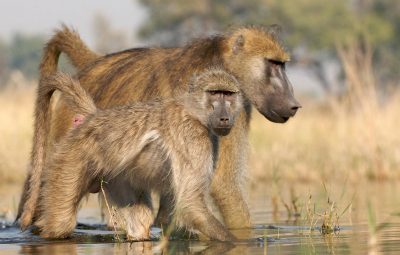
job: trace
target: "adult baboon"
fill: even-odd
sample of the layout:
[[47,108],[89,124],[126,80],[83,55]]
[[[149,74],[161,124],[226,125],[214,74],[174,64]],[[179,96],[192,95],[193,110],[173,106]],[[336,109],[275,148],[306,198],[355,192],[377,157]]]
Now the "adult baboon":
[[[219,66],[237,78],[247,106],[251,104],[270,121],[281,123],[285,122],[294,115],[300,106],[294,97],[292,87],[286,76],[285,65],[290,57],[268,28],[256,27],[247,27],[239,28],[228,33],[194,41],[181,48],[136,48],[99,57],[87,48],[76,33],[65,27],[54,35],[45,48],[40,70],[41,77],[56,72],[59,54],[64,51],[78,69],[78,77],[82,85],[93,98],[99,108],[107,108],[120,105],[125,105],[133,101],[143,101],[159,97],[164,98],[181,95],[187,88],[188,80],[193,73],[203,71],[210,65]],[[211,187],[211,194],[223,217],[225,223],[229,228],[250,227],[250,219],[248,207],[243,194],[243,183],[247,161],[248,133],[251,114],[251,106],[242,111],[229,136],[222,138],[220,144],[221,148],[216,170]],[[30,225],[34,210],[34,202],[40,188],[37,184],[42,172],[47,145],[61,141],[71,126],[72,119],[76,112],[72,111],[61,97],[57,104],[51,124],[43,124],[46,128],[35,132],[33,146],[31,170],[28,175],[20,203],[17,220],[22,213],[21,222],[22,228]],[[126,210],[122,214],[130,215],[131,194],[132,186],[122,178],[116,178],[109,183],[113,203]],[[162,195],[157,220],[166,225],[170,209],[166,201],[171,200],[166,193]],[[36,117],[38,123],[44,120],[40,117]],[[143,191],[143,197],[149,197],[147,193]]]
[[[53,153],[49,154],[44,169],[38,207],[40,217],[33,223],[39,228],[41,236],[48,238],[64,238],[69,236],[75,228],[78,204],[83,196],[88,193],[94,183],[102,179],[108,182],[116,177],[122,178],[133,187],[149,192],[153,190],[172,195],[174,212],[178,225],[196,229],[212,239],[227,241],[236,239],[208,210],[204,200],[204,194],[208,189],[214,170],[214,163],[218,154],[218,136],[228,135],[235,119],[242,107],[242,103],[236,79],[224,71],[212,69],[194,77],[190,83],[188,92],[178,98],[153,101],[145,103],[138,103],[101,110],[97,109],[93,101],[80,86],[79,82],[61,73],[42,79],[38,95],[38,107],[46,119],[50,96],[57,88],[63,93],[71,108],[85,116],[85,121],[67,134],[65,138],[52,148]],[[132,228],[127,228],[128,239],[139,240],[148,239],[153,219],[151,209],[151,203],[144,207],[136,207],[138,210],[130,222],[135,224]]]

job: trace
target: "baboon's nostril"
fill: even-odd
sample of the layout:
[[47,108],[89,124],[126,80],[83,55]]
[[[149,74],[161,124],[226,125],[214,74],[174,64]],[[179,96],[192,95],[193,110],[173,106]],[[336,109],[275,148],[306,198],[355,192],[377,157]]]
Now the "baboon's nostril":
[[298,109],[302,107],[298,102],[294,102],[290,108],[290,110],[291,110],[294,115]]
[[287,117],[293,117],[296,113],[299,108],[301,108],[301,105],[300,104],[296,102],[296,103],[291,104],[293,105],[289,105],[289,110],[288,112],[289,116]]
[[221,116],[220,121],[222,124],[227,124],[229,122],[229,118],[227,117],[222,117]]
[[301,108],[300,104],[299,106],[293,106],[292,105],[291,110],[296,111],[300,108]]

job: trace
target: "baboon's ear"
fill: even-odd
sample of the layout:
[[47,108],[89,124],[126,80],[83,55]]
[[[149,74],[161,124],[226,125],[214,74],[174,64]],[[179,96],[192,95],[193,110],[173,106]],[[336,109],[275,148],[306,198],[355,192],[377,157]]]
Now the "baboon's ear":
[[245,41],[243,35],[239,35],[236,39],[233,45],[232,50],[234,54],[240,53],[238,52],[243,48]]
[[277,39],[279,38],[282,31],[282,27],[280,25],[276,24],[273,24],[267,27],[267,29],[268,33],[273,36],[273,37]]

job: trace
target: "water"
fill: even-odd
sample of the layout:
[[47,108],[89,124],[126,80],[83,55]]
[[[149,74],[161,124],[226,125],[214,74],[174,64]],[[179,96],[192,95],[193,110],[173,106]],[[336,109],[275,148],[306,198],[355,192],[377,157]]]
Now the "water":
[[[227,243],[207,241],[191,240],[170,241],[166,247],[162,248],[158,239],[162,230],[156,228],[152,229],[153,240],[145,242],[121,243],[115,241],[113,232],[106,229],[104,225],[98,224],[100,220],[95,198],[90,198],[79,214],[79,221],[85,223],[77,227],[72,239],[57,241],[45,240],[28,232],[21,233],[19,229],[12,225],[9,213],[0,214],[0,254],[160,254],[308,254],[400,254],[400,217],[396,214],[400,213],[400,186],[396,183],[375,183],[361,182],[354,184],[333,184],[327,185],[313,184],[286,183],[259,185],[251,189],[250,198],[251,213],[254,224],[253,228],[231,231],[242,240],[232,243]],[[321,215],[325,211],[329,211],[328,197],[331,205],[333,201],[337,207],[334,212],[339,213],[338,228],[333,234],[321,234]],[[1,198],[0,208],[4,208],[8,204],[11,208],[18,195],[18,188],[0,187],[0,194]],[[315,216],[315,223],[310,223],[307,215]],[[342,211],[351,203],[350,207],[341,215]],[[374,218],[376,218],[376,223],[367,223]],[[315,231],[310,231],[310,227],[315,227]],[[307,212],[307,206],[313,210]]]

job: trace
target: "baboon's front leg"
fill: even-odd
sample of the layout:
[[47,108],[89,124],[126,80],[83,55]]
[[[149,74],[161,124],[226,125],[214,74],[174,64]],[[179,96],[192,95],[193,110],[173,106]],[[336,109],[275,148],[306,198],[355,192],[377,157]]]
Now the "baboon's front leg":
[[[180,204],[179,200],[176,206],[177,220],[179,225],[187,225],[192,227],[198,230],[208,237],[213,240],[226,241],[233,241],[237,239],[232,235],[212,214],[208,209],[206,205],[202,195],[196,197],[192,195],[187,198],[191,200],[185,200],[185,198],[181,201],[190,201],[190,205]],[[190,194],[190,192],[187,193]]]
[[[209,185],[210,170],[212,163],[211,161],[208,167],[207,160],[205,157],[204,159],[200,159],[201,165],[196,166],[192,169],[188,166],[192,164],[187,164],[183,166],[173,166],[174,178],[176,178],[173,189],[174,193],[175,208],[174,209],[174,219],[178,226],[189,226],[201,232],[212,240],[227,241],[232,241],[236,239],[223,224],[219,222],[209,210],[205,202],[204,196],[204,192],[207,192]],[[185,162],[182,160],[178,162]],[[189,156],[188,158],[193,158]]]
[[243,188],[245,173],[247,169],[248,139],[247,130],[248,126],[244,112],[242,112],[233,127],[229,135],[220,139],[220,147],[217,165],[212,181],[211,190],[211,194],[215,201],[223,217],[224,221],[228,228],[247,228],[251,226],[249,209],[243,193]]

